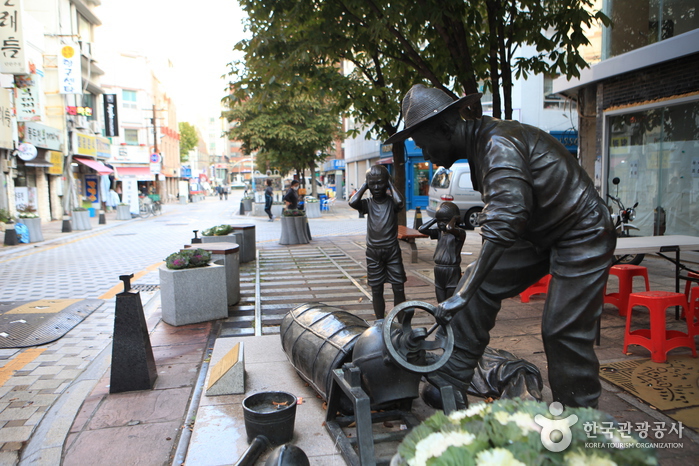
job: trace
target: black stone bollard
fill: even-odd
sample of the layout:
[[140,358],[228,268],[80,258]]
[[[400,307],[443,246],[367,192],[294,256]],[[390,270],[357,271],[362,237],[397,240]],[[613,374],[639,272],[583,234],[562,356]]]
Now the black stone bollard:
[[64,215],[63,218],[62,228],[62,232],[72,232],[72,230],[71,217],[68,215]]
[[19,242],[17,236],[16,230],[15,229],[14,222],[11,220],[6,223],[5,228],[5,233],[4,244],[9,246],[13,245],[17,245]]
[[100,209],[99,214],[98,224],[103,225],[101,224],[106,224],[105,210],[101,210]]
[[421,210],[419,206],[416,206],[416,210],[415,215],[413,229],[417,229],[423,225]]
[[124,292],[116,295],[110,387],[110,393],[152,389],[157,377],[157,372],[147,326],[141,302],[140,293],[136,291],[131,291],[130,280],[134,274],[119,276],[124,283]]
[[191,244],[202,243],[202,239],[197,236],[197,234],[199,230],[193,230],[194,236],[191,241]]
[[243,200],[241,200],[240,203],[239,211],[239,215],[245,215],[245,208]]

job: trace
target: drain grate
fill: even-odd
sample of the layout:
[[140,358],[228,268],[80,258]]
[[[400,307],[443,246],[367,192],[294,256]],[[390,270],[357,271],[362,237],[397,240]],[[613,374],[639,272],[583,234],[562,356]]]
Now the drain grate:
[[156,291],[159,289],[159,285],[155,284],[131,284],[131,289],[136,291],[151,292]]

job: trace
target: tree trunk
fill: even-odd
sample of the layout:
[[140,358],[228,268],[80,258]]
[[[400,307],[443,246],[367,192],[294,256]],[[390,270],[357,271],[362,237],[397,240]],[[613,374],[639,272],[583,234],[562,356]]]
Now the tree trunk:
[[[405,146],[404,141],[400,141],[393,144],[392,149],[394,173],[394,185],[404,200],[406,199],[405,194],[406,181],[405,164]],[[406,226],[407,224],[407,218],[406,209],[402,209],[398,214],[398,224]]]
[[500,84],[499,61],[498,63],[499,51],[499,39],[498,35],[495,31],[499,31],[500,13],[500,2],[497,0],[491,0],[486,2],[488,27],[490,32],[489,37],[489,61],[492,95],[492,116],[495,118],[501,118],[501,113]]

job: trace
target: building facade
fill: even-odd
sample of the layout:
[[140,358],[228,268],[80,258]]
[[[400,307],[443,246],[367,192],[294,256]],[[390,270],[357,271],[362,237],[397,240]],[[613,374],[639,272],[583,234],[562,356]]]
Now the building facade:
[[[593,176],[601,193],[619,197],[626,206],[638,202],[635,224],[640,228],[638,235],[699,234],[699,96],[699,6],[695,2],[679,0],[642,0],[636,1],[604,1],[604,11],[613,20],[613,27],[603,30],[599,62],[582,72],[580,78],[571,81],[557,80],[554,84],[554,91],[576,99],[580,109],[580,160],[588,173]],[[616,178],[620,179],[617,186],[611,182]]]

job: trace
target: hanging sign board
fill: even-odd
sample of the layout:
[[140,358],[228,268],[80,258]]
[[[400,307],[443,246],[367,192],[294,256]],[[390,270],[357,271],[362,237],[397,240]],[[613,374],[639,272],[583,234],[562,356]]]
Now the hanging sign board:
[[81,56],[77,47],[73,44],[67,44],[62,46],[59,52],[58,68],[59,74],[59,94],[82,94],[81,67]]
[[23,0],[2,1],[2,10],[0,10],[0,73],[19,75],[28,74],[28,69],[25,50],[26,46],[24,38],[23,25],[23,11],[22,6]]

